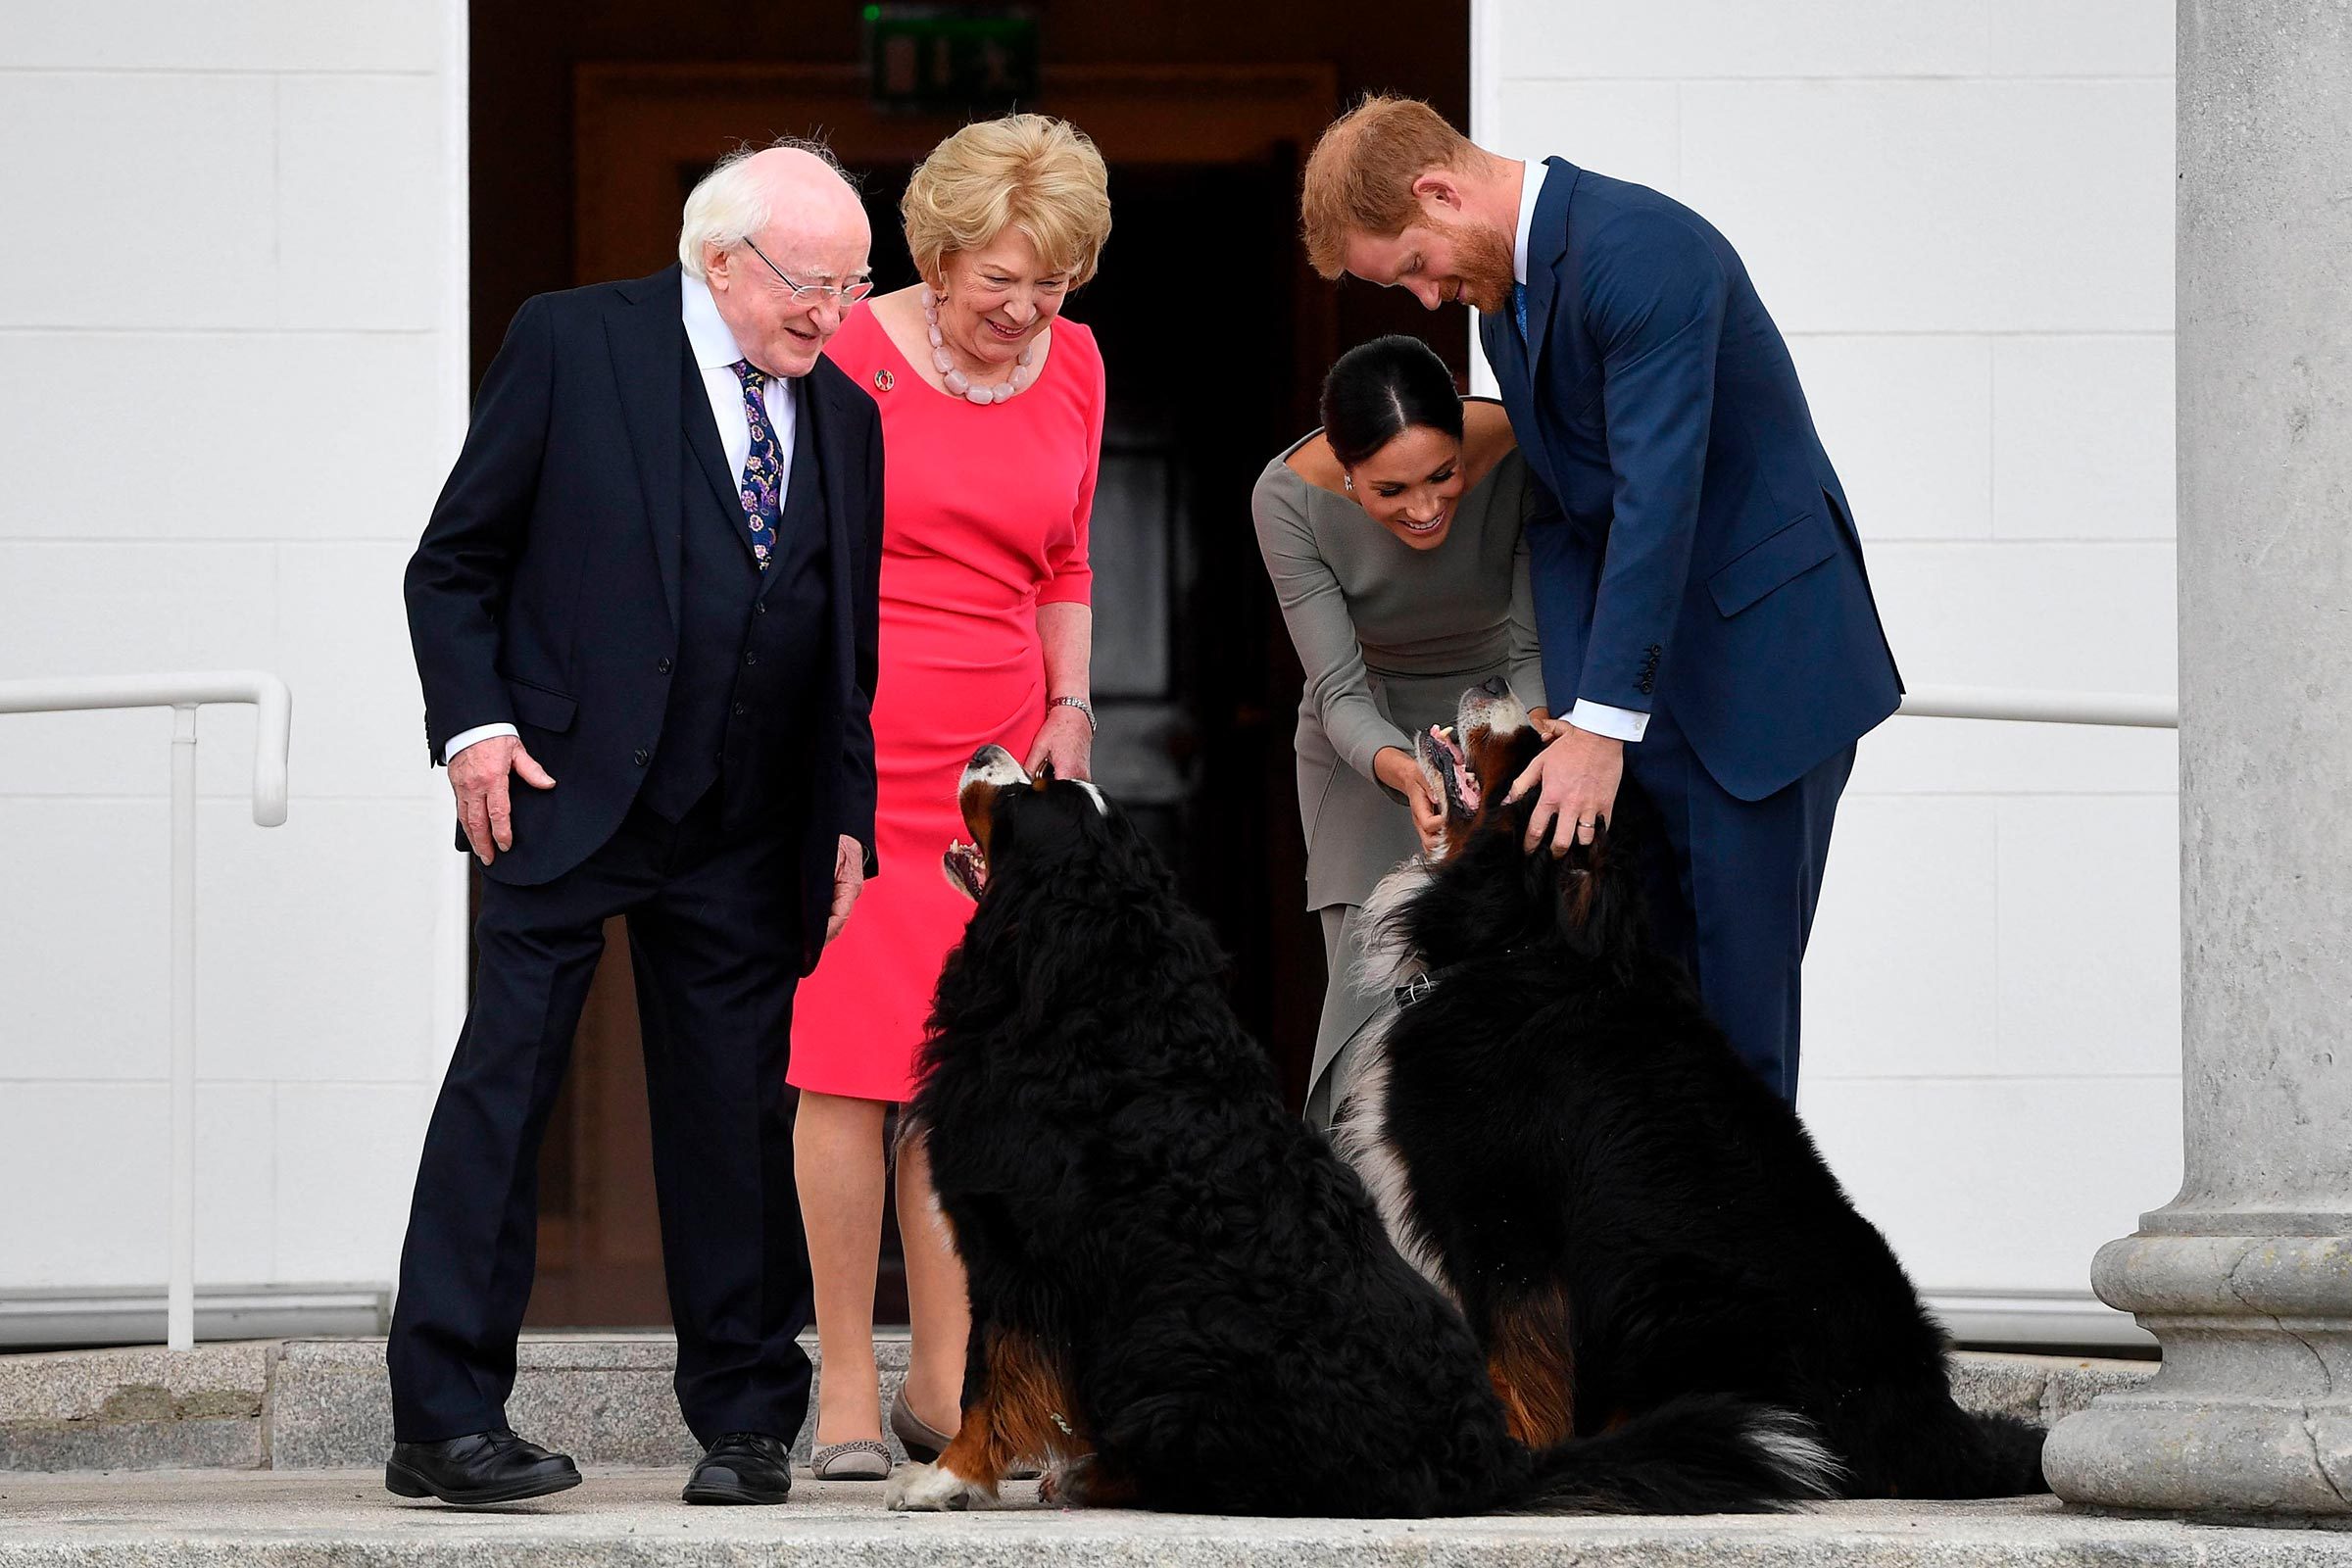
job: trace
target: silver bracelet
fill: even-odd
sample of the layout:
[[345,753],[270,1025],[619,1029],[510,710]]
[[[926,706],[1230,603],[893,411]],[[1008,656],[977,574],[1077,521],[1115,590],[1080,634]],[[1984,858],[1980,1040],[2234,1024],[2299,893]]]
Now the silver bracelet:
[[1093,707],[1087,698],[1064,696],[1049,699],[1049,707],[1067,707],[1074,708],[1083,713],[1089,723],[1090,735],[1099,731],[1099,724]]

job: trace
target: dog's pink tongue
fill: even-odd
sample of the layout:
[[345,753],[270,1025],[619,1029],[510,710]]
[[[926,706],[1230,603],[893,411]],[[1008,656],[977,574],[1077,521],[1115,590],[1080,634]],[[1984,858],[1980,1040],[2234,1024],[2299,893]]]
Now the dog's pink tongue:
[[1478,807],[1481,797],[1480,785],[1468,765],[1466,756],[1458,743],[1440,725],[1433,724],[1429,732],[1433,740],[1455,764],[1454,777],[1456,788],[1465,807],[1474,811]]

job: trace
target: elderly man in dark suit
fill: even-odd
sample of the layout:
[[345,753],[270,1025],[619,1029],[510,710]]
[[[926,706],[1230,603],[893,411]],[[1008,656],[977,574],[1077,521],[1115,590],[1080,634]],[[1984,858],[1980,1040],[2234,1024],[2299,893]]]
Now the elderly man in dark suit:
[[1430,310],[1458,300],[1481,312],[1481,339],[1530,466],[1557,501],[1557,515],[1527,530],[1546,689],[1566,720],[1512,794],[1540,787],[1528,844],[1590,842],[1627,774],[1660,805],[1672,857],[1650,879],[1650,911],[1664,941],[1689,961],[1708,1008],[1764,1082],[1793,1102],[1797,1085],[1800,964],[1821,884],[1834,816],[1860,736],[1894,711],[1902,689],[1871,594],[1846,496],[1814,428],[1788,351],[1730,243],[1698,215],[1655,191],[1550,161],[1505,160],[1471,143],[1424,103],[1374,97],[1332,125],[1309,160],[1303,201],[1309,257],[1321,271],[1408,289]]
[[876,649],[883,449],[874,404],[820,354],[865,282],[870,230],[857,196],[821,148],[793,144],[728,160],[688,197],[677,265],[649,277],[529,299],[482,381],[468,435],[406,574],[407,599],[433,760],[448,764],[462,837],[483,865],[475,995],[422,1149],[389,1348],[396,1439],[385,1481],[394,1493],[469,1504],[514,1500],[578,1484],[573,1463],[514,1434],[505,1411],[535,1260],[537,1154],[611,915],[626,916],[642,1024],[666,1276],[678,1340],[676,1396],[705,1452],[684,1493],[692,1502],[782,1502],[789,1489],[788,1446],[806,1415],[811,1367],[795,1341],[812,1310],[795,1193],[786,1060],[793,990],[847,916],[870,862],[874,802],[870,713]]

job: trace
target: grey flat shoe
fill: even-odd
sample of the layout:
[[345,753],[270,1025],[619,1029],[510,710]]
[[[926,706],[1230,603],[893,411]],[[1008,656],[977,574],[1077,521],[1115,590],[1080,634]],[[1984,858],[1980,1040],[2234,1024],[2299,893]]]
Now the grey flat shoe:
[[889,1418],[890,1429],[900,1440],[910,1459],[924,1463],[936,1462],[953,1438],[953,1434],[940,1432],[914,1415],[906,1402],[903,1388],[894,1397]]
[[[903,1392],[894,1399],[890,1415],[890,1426],[912,1460],[923,1463],[936,1462],[954,1436],[940,1432],[916,1417],[905,1400]],[[1004,1472],[1004,1480],[1034,1480],[1042,1474],[1041,1468],[1029,1460],[1017,1460]]]
[[875,1440],[859,1440],[816,1448],[811,1458],[811,1473],[816,1480],[881,1481],[888,1479],[892,1466],[887,1447],[882,1442]]

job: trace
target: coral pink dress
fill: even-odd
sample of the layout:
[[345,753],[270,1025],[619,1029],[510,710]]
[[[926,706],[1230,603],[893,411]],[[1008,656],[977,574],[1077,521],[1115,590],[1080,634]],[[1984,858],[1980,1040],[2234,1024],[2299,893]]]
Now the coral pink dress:
[[953,840],[966,835],[956,801],[958,776],[978,747],[1000,743],[1024,761],[1046,714],[1045,671],[1036,616],[1040,603],[1089,601],[1088,531],[1104,418],[1105,371],[1091,332],[1064,316],[1052,326],[1050,351],[1035,382],[1008,402],[983,408],[931,387],[907,362],[863,303],[851,311],[825,352],[877,401],[885,443],[884,549],[880,584],[879,672],[872,716],[877,777],[876,850],[882,874],[867,883],[845,929],[797,992],[788,1081],[799,1089],[888,1102],[906,1101],[936,978],[971,913],[971,903],[948,884],[940,858]]

